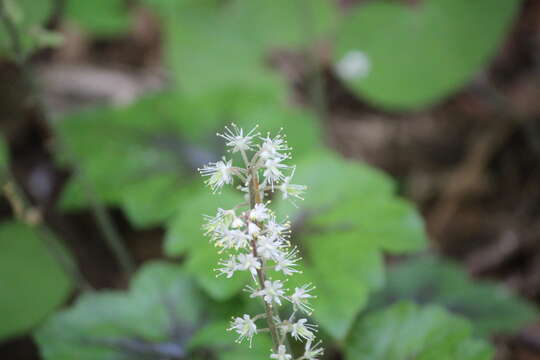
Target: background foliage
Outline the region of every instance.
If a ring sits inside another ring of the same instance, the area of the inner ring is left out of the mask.
[[[444,100],[471,80],[488,62],[508,32],[520,4],[519,0],[426,0],[414,6],[388,1],[371,1],[342,9],[335,1],[243,0],[147,0],[135,2],[68,0],[59,20],[90,38],[105,41],[131,36],[136,11],[148,11],[160,22],[162,59],[168,70],[168,85],[122,106],[98,105],[50,117],[48,124],[54,140],[49,148],[55,167],[70,170],[53,211],[68,217],[100,206],[118,210],[132,228],[142,231],[164,229],[163,260],[142,264],[129,282],[129,290],[74,291],[74,279],[56,261],[38,227],[51,224],[31,224],[23,218],[6,220],[0,224],[0,289],[1,341],[31,330],[43,359],[110,359],[159,357],[175,359],[267,359],[270,339],[261,339],[252,349],[234,344],[234,336],[224,334],[230,316],[251,306],[242,291],[247,278],[215,278],[216,249],[201,236],[202,215],[237,203],[241,194],[231,189],[218,198],[211,196],[196,173],[197,168],[224,155],[223,145],[214,135],[231,121],[247,129],[259,123],[261,133],[283,131],[293,148],[297,182],[308,186],[307,199],[296,206],[276,197],[271,204],[278,214],[289,217],[293,225],[292,241],[300,250],[304,264],[301,275],[288,282],[288,287],[312,281],[317,287],[314,318],[329,350],[327,359],[342,353],[346,359],[441,359],[488,360],[495,354],[488,340],[494,334],[515,331],[537,315],[536,308],[496,285],[474,282],[457,266],[435,257],[414,258],[397,264],[386,274],[386,258],[416,254],[428,246],[422,217],[413,205],[400,195],[400,183],[367,164],[344,159],[326,146],[324,105],[317,104],[322,66],[332,73],[350,51],[362,51],[371,64],[367,77],[339,79],[358,97],[384,111],[420,110]],[[3,19],[20,38],[20,53],[15,51],[8,31],[0,31],[0,51],[4,57],[32,62],[29,53],[58,42],[62,29],[50,25],[53,2],[1,0]],[[301,53],[306,64],[311,106],[300,106],[288,100],[289,84],[267,63],[279,52]],[[3,182],[17,181],[10,173],[10,157],[0,146]],[[327,50],[325,60],[319,59],[319,48]],[[62,246],[59,251],[71,258]]]

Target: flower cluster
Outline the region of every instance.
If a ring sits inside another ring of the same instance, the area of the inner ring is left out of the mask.
[[[294,359],[301,360],[318,360],[323,353],[320,342],[315,341],[316,326],[308,323],[308,319],[300,315],[311,315],[312,309],[309,304],[314,287],[309,284],[289,290],[285,286],[286,281],[274,280],[270,274],[276,277],[287,277],[299,272],[298,267],[299,256],[298,250],[290,244],[290,223],[286,221],[279,221],[276,215],[269,207],[269,202],[265,199],[270,193],[279,192],[283,199],[301,199],[306,187],[291,183],[295,168],[285,163],[291,158],[290,149],[284,136],[280,134],[272,137],[268,134],[264,137],[257,132],[256,128],[244,134],[244,130],[233,124],[225,129],[225,133],[217,135],[225,139],[231,153],[239,153],[243,166],[234,166],[232,160],[223,159],[199,169],[200,173],[208,179],[204,182],[216,193],[225,185],[237,184],[240,191],[244,192],[246,201],[230,209],[218,209],[215,216],[207,216],[203,228],[210,241],[219,248],[219,252],[228,255],[219,262],[218,276],[232,277],[238,271],[248,271],[254,283],[245,287],[252,298],[260,298],[265,307],[265,312],[252,317],[246,314],[232,319],[230,330],[239,334],[238,342],[246,340],[251,344],[254,336],[260,332],[270,332],[274,345],[270,358],[280,360],[292,360],[293,355],[288,347],[287,336],[297,341],[305,342],[304,354]],[[291,314],[283,320],[280,316],[280,305],[291,304]],[[265,321],[267,326],[258,325],[259,320]]]

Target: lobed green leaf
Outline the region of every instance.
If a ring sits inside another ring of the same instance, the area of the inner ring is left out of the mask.
[[[413,303],[402,302],[380,311],[371,313],[359,319],[347,340],[346,351],[347,360],[361,359],[382,360],[406,360],[410,359],[427,360],[491,360],[495,351],[486,343],[471,337],[472,327],[469,322],[459,317],[453,316],[442,308],[435,306],[419,307]]]

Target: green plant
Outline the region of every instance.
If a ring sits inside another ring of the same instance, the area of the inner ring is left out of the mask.
[[[360,51],[365,55],[371,65],[369,73],[365,76],[345,76],[344,80],[357,94],[373,103],[393,110],[422,108],[440,101],[461,87],[477,73],[497,48],[512,22],[520,4],[520,0],[424,0],[414,7],[396,2],[376,1],[357,7],[349,12],[337,36],[334,57],[336,64],[351,52]]]
[[[157,14],[162,22],[163,54],[174,82],[168,89],[146,95],[123,107],[104,106],[75,112],[50,122],[58,145],[54,150],[57,164],[73,171],[60,198],[59,212],[73,212],[93,206],[85,192],[87,186],[108,206],[120,209],[135,229],[165,228],[164,252],[170,260],[143,264],[130,281],[130,290],[81,291],[74,304],[56,312],[75,286],[86,289],[63,246],[50,246],[51,234],[43,237],[24,216],[0,224],[0,288],[6,295],[0,302],[0,314],[8,314],[0,328],[0,337],[5,339],[31,329],[45,359],[245,359],[265,359],[273,346],[275,358],[287,359],[292,352],[305,354],[306,348],[295,342],[285,354],[280,334],[259,333],[250,349],[235,344],[232,334],[224,334],[230,315],[262,312],[242,291],[262,260],[257,257],[250,267],[236,257],[222,264],[225,275],[242,266],[248,269],[227,280],[216,278],[214,268],[220,260],[215,248],[201,233],[201,214],[211,214],[216,208],[229,209],[244,201],[241,191],[223,190],[220,196],[210,196],[201,185],[195,169],[212,160],[226,178],[215,177],[209,183],[228,182],[228,165],[220,163],[225,148],[214,139],[214,132],[232,121],[246,129],[258,123],[262,134],[284,128],[297,160],[296,181],[309,187],[307,198],[294,206],[277,191],[264,212],[288,215],[292,232],[289,240],[304,260],[288,271],[298,270],[285,286],[298,290],[308,283],[317,284],[316,297],[308,299],[317,312],[303,315],[316,326],[326,348],[351,360],[449,359],[488,360],[494,351],[482,337],[497,332],[515,330],[537,312],[530,306],[492,286],[469,281],[460,269],[434,260],[400,265],[386,276],[384,255],[409,255],[424,250],[427,241],[422,219],[412,204],[397,195],[398,184],[382,172],[355,161],[349,161],[326,149],[323,141],[324,95],[319,113],[285,103],[286,83],[265,64],[274,52],[284,49],[307,55],[307,76],[323,66],[312,54],[329,40],[338,39],[329,55],[343,80],[357,95],[385,109],[419,109],[447,97],[480,70],[503,39],[520,1],[426,0],[416,8],[378,0],[349,9],[349,14],[341,19],[338,7],[332,1],[247,0],[140,0],[131,6],[146,6]],[[40,46],[53,43],[37,36],[51,15],[51,1],[0,0],[2,26],[10,32],[0,32],[0,53],[24,59]],[[120,38],[129,32],[131,20],[125,1],[68,0],[63,20],[77,24],[88,36],[101,39]],[[311,342],[313,328],[301,328],[296,321],[286,325],[281,319],[272,324],[288,333],[292,326]],[[7,152],[0,145],[1,183],[10,183]],[[253,324],[242,316],[231,328],[250,338]],[[270,173],[282,179],[279,160]],[[417,300],[418,305],[407,302],[394,303],[388,299]],[[43,293],[39,306],[32,306],[32,299]],[[265,295],[265,282],[254,294]],[[426,286],[433,291],[423,299]],[[324,77],[317,85],[324,90]],[[33,210],[30,202],[22,210]],[[486,307],[484,298],[494,299]],[[296,303],[297,310],[307,304]]]
[[[395,301],[409,299],[421,304],[436,304],[444,307],[451,312],[470,319],[476,333],[485,336],[500,333],[509,333],[515,331],[538,316],[538,312],[533,305],[526,302],[503,287],[494,283],[483,281],[473,281],[461,267],[447,260],[433,256],[424,255],[411,258],[390,268],[386,286],[372,298],[370,305],[374,308],[386,306]]]

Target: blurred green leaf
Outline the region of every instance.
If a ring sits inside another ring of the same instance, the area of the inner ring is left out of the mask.
[[[493,349],[485,342],[471,338],[472,326],[464,319],[451,315],[443,309],[436,306],[419,307],[407,302],[394,305],[382,311],[371,313],[361,318],[355,325],[347,342],[346,355],[347,360],[361,359],[380,360],[406,360],[410,359],[427,360],[490,360],[494,355]]]
[[[184,91],[191,93],[204,93],[210,90],[236,88],[240,86],[255,89],[266,87],[284,86],[282,81],[264,65],[264,58],[275,46],[306,46],[327,33],[335,24],[337,16],[337,7],[328,0],[291,1],[287,0],[264,0],[255,2],[246,0],[236,0],[225,2],[212,0],[175,2],[171,1],[145,0],[161,15],[165,25],[165,43],[166,57],[178,82]]]
[[[59,124],[58,129],[70,151],[74,154],[74,159],[65,158],[66,151],[56,152],[65,164],[76,163],[81,173],[80,178],[76,175],[63,194],[62,206],[67,209],[79,208],[87,204],[84,179],[107,204],[120,204],[126,207],[129,214],[133,214],[135,224],[141,226],[151,225],[164,220],[174,209],[174,199],[179,199],[186,182],[193,173],[193,169],[215,157],[207,150],[194,145],[200,139],[200,135],[210,131],[215,131],[216,126],[209,123],[218,120],[206,113],[194,111],[194,105],[187,103],[176,94],[157,94],[142,99],[133,105],[121,108],[106,108],[89,110],[66,117]],[[156,211],[158,197],[163,206]],[[158,196],[150,202],[150,196]]]
[[[295,1],[285,0],[263,0],[255,2],[250,0],[235,0],[231,6],[231,10],[229,14],[235,23],[239,23],[245,31],[250,31],[250,37],[260,45],[262,53],[267,52],[274,47],[305,47],[317,40],[329,38],[337,24],[338,16],[338,8],[332,0],[299,0]]]
[[[495,333],[516,331],[525,324],[534,320],[539,314],[533,305],[522,300],[500,285],[483,281],[473,281],[464,270],[455,264],[433,256],[423,256],[413,258],[395,266],[390,270],[386,287],[373,300],[374,306],[381,306],[400,299],[412,300],[421,304],[432,303],[446,307],[450,311],[470,319],[477,334],[488,336]]]
[[[129,291],[105,291],[98,293],[90,293],[82,295],[73,307],[58,313],[50,319],[36,332],[34,337],[45,359],[63,360],[74,359],[100,359],[141,358],[144,353],[138,352],[135,344],[150,344],[176,344],[176,351],[185,351],[185,345],[189,339],[190,332],[197,324],[204,309],[205,303],[199,292],[190,279],[179,266],[160,262],[146,264],[137,274],[133,280]],[[174,329],[185,332],[176,334],[180,338],[174,339]]]
[[[0,340],[17,335],[29,330],[44,320],[46,316],[65,301],[71,290],[71,282],[60,266],[51,256],[42,239],[36,235],[32,228],[18,222],[5,222],[0,225],[0,291],[2,295],[0,299],[0,313],[2,320],[0,324]]]
[[[14,26],[18,40],[22,52],[25,56],[41,45],[49,45],[42,43],[40,36],[43,32],[42,28],[51,14],[52,8],[52,1],[45,0],[41,1],[29,0],[3,0],[3,11],[10,21]],[[0,25],[0,54],[12,57],[20,54],[14,54],[12,34],[8,32],[3,21]]]
[[[222,317],[223,308],[228,309],[229,305],[212,303],[200,292],[190,276],[180,266],[162,262],[152,262],[141,268],[132,281],[129,291],[104,291],[81,296],[73,307],[56,314],[34,333],[34,337],[45,360],[99,359],[104,360],[162,358],[181,358],[198,359],[196,352],[199,348],[214,353],[217,359],[247,359],[256,354],[267,355],[270,348],[269,340],[264,334],[257,337],[254,342],[254,348],[250,350],[247,344],[235,345],[235,334],[225,331],[229,326],[225,321],[231,316]],[[203,327],[203,320],[208,322]]]
[[[200,184],[193,182],[183,182],[173,175],[167,176],[158,176],[129,184],[127,184],[123,192],[122,207],[129,219],[138,226],[142,227],[146,227],[158,224],[175,213],[180,204],[190,198],[192,194],[200,189]]]
[[[368,3],[349,10],[348,16],[339,33],[336,44],[335,61],[340,62],[350,51],[362,51],[369,58],[371,70],[366,77],[353,77],[347,80],[348,85],[361,96],[378,105],[391,109],[414,109],[430,105],[444,98],[461,87],[475,75],[488,61],[498,47],[509,28],[520,4],[519,0],[426,0],[415,6],[380,1]]]
[[[381,257],[382,250],[394,253],[409,253],[423,249],[426,241],[422,220],[412,205],[395,196],[395,187],[392,181],[381,172],[362,164],[346,161],[331,153],[322,151],[314,153],[298,162],[294,182],[307,185],[306,200],[294,207],[288,201],[276,200],[276,214],[289,216],[293,224],[293,242],[301,249],[305,265],[304,274],[295,276],[290,281],[296,285],[305,282],[313,282],[318,288],[317,299],[313,299],[314,315],[324,329],[336,338],[341,339],[346,335],[356,315],[366,304],[368,295],[374,290],[381,287],[384,281],[384,270]]]
[[[90,1],[84,0],[66,0],[66,17],[74,22],[86,31],[95,36],[110,36],[120,34],[127,31],[130,25],[130,19],[128,10],[123,0],[94,0]]]

